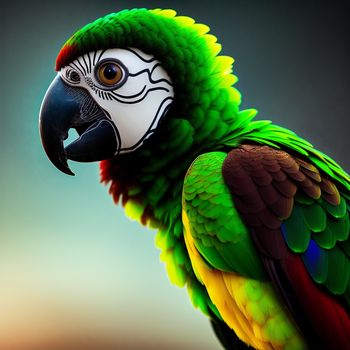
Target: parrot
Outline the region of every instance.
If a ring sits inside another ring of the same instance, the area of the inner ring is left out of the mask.
[[[267,120],[256,119],[257,110],[253,108],[241,109],[241,94],[235,85],[238,79],[233,72],[233,57],[220,55],[222,47],[209,27],[171,9],[130,8],[104,15],[79,29],[62,45],[56,60],[55,77],[44,95],[39,113],[39,131],[44,150],[52,164],[67,175],[74,175],[67,162],[99,162],[100,182],[108,187],[115,204],[121,204],[127,216],[152,230],[157,230],[155,243],[170,280],[176,286],[185,287],[194,306],[206,316],[221,346],[226,349],[296,350],[309,349],[350,349],[350,242],[349,237],[350,177],[338,163],[292,131]],[[70,128],[76,130],[77,138],[65,146]]]

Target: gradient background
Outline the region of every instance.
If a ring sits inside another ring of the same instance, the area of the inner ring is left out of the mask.
[[[0,350],[37,350],[180,349],[220,349],[207,321],[189,302],[186,290],[171,285],[159,260],[159,252],[153,247],[154,233],[125,218],[122,208],[115,206],[105,187],[100,185],[97,164],[71,164],[75,177],[66,176],[55,169],[47,159],[41,146],[37,126],[38,113],[43,96],[54,75],[54,62],[60,47],[71,34],[85,24],[103,15],[126,7],[173,8],[180,14],[192,16],[199,22],[207,23],[223,45],[223,53],[235,57],[235,72],[240,79],[236,85],[243,95],[242,108],[255,107],[260,111],[259,118],[268,118],[295,131],[345,166],[348,171],[350,82],[349,13],[344,1],[333,1],[326,4],[320,1],[198,1],[131,1],[54,1],[12,1],[1,5],[0,99],[1,103],[0,146],[1,175],[0,182]]]

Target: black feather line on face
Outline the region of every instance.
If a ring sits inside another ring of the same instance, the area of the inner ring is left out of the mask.
[[[84,66],[83,65],[80,60],[82,59],[80,57],[76,60],[77,62],[81,68],[83,72],[84,77],[85,76],[87,75],[87,71],[86,71]]]
[[[144,73],[147,73],[148,75],[149,81],[153,84],[159,83],[161,82],[165,82],[171,86],[173,86],[172,82],[164,78],[162,79],[157,80],[153,80],[152,75],[154,71],[157,67],[162,66],[160,65],[162,64],[158,63],[152,68],[151,72],[149,69],[144,69],[136,73],[129,73],[129,76],[134,77],[138,76]]]
[[[85,65],[87,74],[89,73],[89,67],[86,61],[84,56],[86,55],[83,55],[82,58]]]
[[[115,100],[121,103],[126,104],[136,104],[144,100],[150,92],[154,91],[161,90],[168,92],[169,92],[169,89],[163,87],[160,87],[156,88],[152,88],[148,89],[146,93],[140,99],[133,101],[124,101],[118,98],[117,95],[115,96],[111,94],[110,96]],[[136,94],[139,95],[140,95],[140,93]]]
[[[143,143],[145,139],[149,137],[151,133],[152,133],[156,130],[151,129],[157,120],[161,120],[164,117],[168,110],[170,105],[171,105],[171,102],[169,104],[162,112],[162,109],[163,105],[168,101],[174,101],[172,97],[166,97],[161,103],[153,119],[153,120],[148,129],[144,135],[136,144],[131,147],[127,148],[121,148],[120,151],[131,151],[137,148]]]
[[[149,59],[146,59],[139,54],[139,53],[135,51],[130,48],[125,48],[125,50],[126,50],[133,53],[135,55],[144,62],[147,63],[148,63],[152,62],[156,60],[157,59],[153,57]]]
[[[92,68],[92,64],[90,54],[87,54],[88,60],[88,73],[91,74]]]
[[[145,90],[147,86],[145,84],[144,87],[137,93],[133,95],[128,95],[130,96],[118,94],[116,92],[112,91],[111,93],[117,97],[127,99],[134,98],[139,96],[142,95],[142,94]]]

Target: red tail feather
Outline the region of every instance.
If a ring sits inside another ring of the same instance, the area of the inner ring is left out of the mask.
[[[325,349],[333,349],[342,350],[350,349],[350,316],[335,296],[333,296],[323,290],[312,281],[305,268],[300,258],[296,255],[291,255],[282,263],[289,280],[292,284],[295,294],[299,301],[303,306],[305,312],[309,319],[309,323],[313,325],[315,333],[319,335],[322,344],[324,344]]]

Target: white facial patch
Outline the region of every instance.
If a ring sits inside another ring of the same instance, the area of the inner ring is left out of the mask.
[[[134,48],[125,49],[110,49],[91,52],[80,57],[65,67],[61,69],[60,74],[64,81],[70,85],[86,88],[96,102],[105,112],[108,118],[113,121],[118,131],[118,141],[120,145],[119,153],[125,153],[137,149],[156,129],[160,120],[166,113],[175,96],[170,78],[159,62],[154,57]],[[114,64],[119,67],[117,72],[112,70]],[[106,81],[105,76],[111,78]],[[116,84],[109,84],[115,80]]]

